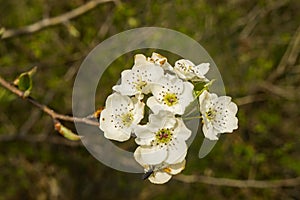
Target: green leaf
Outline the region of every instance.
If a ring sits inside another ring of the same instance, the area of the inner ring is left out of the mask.
[[[196,91],[200,91],[205,87],[206,83],[207,82],[198,82],[194,84],[194,90]]]

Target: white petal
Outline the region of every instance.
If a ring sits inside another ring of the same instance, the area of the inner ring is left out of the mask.
[[[116,130],[105,131],[104,134],[104,136],[105,138],[121,142],[127,141],[130,138],[131,134],[127,132],[124,132],[121,130],[116,129]]]
[[[148,129],[154,132],[162,128],[173,128],[177,122],[175,117],[173,113],[169,112],[169,111],[162,110],[157,113],[159,114],[150,114],[149,119],[149,124]]]
[[[185,125],[182,119],[181,118],[177,118],[177,125],[174,131],[174,135],[181,140],[187,140],[191,135],[191,130],[188,129]]]
[[[135,140],[138,145],[151,145],[151,143],[155,138],[155,134],[153,132],[149,131],[147,127],[145,126],[137,126],[134,130],[134,132],[137,137]]]
[[[157,83],[152,85],[152,92],[154,96],[158,99],[163,97],[163,93],[174,93],[181,94],[183,90],[183,81],[177,77],[169,74],[166,74],[164,77],[157,81]],[[159,101],[161,101],[160,99]]]
[[[135,98],[131,98],[135,101],[136,101],[133,106],[134,106],[133,115],[134,113],[134,119],[132,123],[134,124],[138,124],[144,117],[144,108],[145,104],[144,103],[140,101]]]
[[[219,138],[217,136],[218,134],[214,128],[211,123],[206,123],[208,124],[203,124],[203,125],[202,129],[204,134],[207,139],[214,140],[218,140]]]
[[[226,96],[222,96],[221,98],[220,96],[214,108],[215,109],[217,114],[214,120],[213,121],[214,124],[213,125],[220,133],[231,132],[235,129],[239,128],[238,127],[238,120],[235,116],[237,112],[237,107],[235,103],[231,102],[231,97]]]
[[[200,111],[203,115],[204,114],[208,111],[209,106],[210,108],[212,103],[213,102],[217,101],[218,97],[216,94],[212,93],[210,93],[206,90],[205,89],[199,97]]]
[[[140,160],[137,160],[140,164],[143,163],[142,165],[155,165],[159,164],[164,161],[167,156],[167,150],[166,146],[155,146],[151,147],[145,146],[139,146],[134,153],[137,156],[134,156]]]
[[[237,111],[238,111],[238,107],[237,106],[234,102],[230,102],[229,106],[227,107],[229,111],[230,112],[234,115],[236,115]]]
[[[122,84],[113,86],[113,90],[118,92],[123,95],[126,95],[131,96],[136,94],[137,92],[135,88],[131,83],[131,76],[132,70],[123,70],[121,74],[121,83]]]
[[[179,99],[180,103],[180,104],[182,107],[183,112],[179,114],[183,114],[185,110],[185,109],[190,103],[194,101],[193,90],[194,86],[189,82],[184,82],[184,87],[183,92],[180,97]]]
[[[141,151],[141,147],[137,147],[137,148],[134,153],[134,157],[137,162],[142,166],[146,167],[147,165],[149,168],[149,164],[144,161],[141,156],[142,155],[140,149]]]
[[[184,161],[178,163],[169,165],[168,168],[170,172],[169,173],[173,175],[175,175],[179,173],[185,168],[186,160],[182,160]]]
[[[237,117],[233,117],[229,119],[227,123],[227,126],[226,133],[229,133],[234,132],[232,131],[238,128],[238,119]]]
[[[150,97],[149,97],[146,103],[149,108],[150,108],[152,112],[156,114],[157,113],[161,110],[163,110],[163,108],[160,102],[158,102],[154,96]]]
[[[171,142],[168,146],[168,155],[165,161],[165,162],[169,164],[174,164],[183,161],[185,159],[187,152],[187,146],[184,140],[173,139],[172,143],[174,143],[171,146]]]
[[[218,98],[216,103],[219,105],[223,105],[222,104],[224,105],[222,106],[227,105],[231,102],[231,97],[227,96],[222,96],[218,97]]]
[[[202,78],[204,74],[205,75],[208,71],[209,69],[209,65],[211,64],[207,63],[202,63],[194,67],[195,71],[195,73],[198,77]]]
[[[147,61],[145,56],[142,54],[136,54],[134,57],[134,64],[137,65],[148,64],[148,61]]]
[[[171,179],[172,175],[169,174],[165,172],[161,171],[156,171],[158,172],[155,172],[148,178],[150,182],[154,183],[155,184],[163,184],[167,182]]]
[[[118,93],[114,93],[110,95],[107,98],[105,105],[105,109],[110,109],[108,110],[112,111],[117,109],[119,113],[120,112],[128,111],[128,110],[133,108],[133,103],[131,99],[127,96],[122,95]]]

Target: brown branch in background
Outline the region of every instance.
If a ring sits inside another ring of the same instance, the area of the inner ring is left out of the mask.
[[[276,10],[290,2],[290,0],[278,0],[280,1],[273,2],[269,4],[262,8],[261,7],[256,5],[249,13],[246,17],[242,18],[239,21],[238,19],[237,23],[233,26],[235,30],[238,26],[244,25],[244,27],[240,34],[240,39],[243,39],[249,37],[249,36],[253,31],[255,27],[263,17],[264,17],[269,13],[274,10]]]
[[[234,100],[238,106],[241,106],[249,104],[256,102],[265,101],[267,98],[267,94],[256,94],[254,95],[250,95],[234,99]]]
[[[23,92],[9,83],[0,76],[0,84],[7,89],[23,99],[28,101],[37,107],[45,113],[49,115],[54,120],[60,120],[74,122],[78,122],[88,124],[88,125],[99,126],[99,123],[95,121],[86,118],[82,118],[64,115],[56,112],[47,106],[43,104],[40,103],[31,97],[30,96],[26,97],[25,97]]]
[[[273,82],[285,73],[287,69],[287,67],[295,66],[296,62],[300,52],[300,26],[299,26],[292,37],[285,52],[278,65],[276,69],[272,72],[268,78],[269,83],[270,82]]]
[[[44,19],[32,24],[18,29],[4,30],[2,34],[2,39],[6,39],[20,35],[29,34],[39,31],[47,27],[48,27],[60,24],[65,23],[69,20],[79,16],[93,9],[99,5],[100,4],[108,2],[113,2],[116,4],[119,2],[116,0],[91,0],[85,4],[73,10],[58,16]]]
[[[174,179],[186,183],[201,183],[218,186],[234,187],[241,188],[261,188],[259,189],[270,188],[291,187],[299,186],[300,184],[300,177],[292,178],[288,179],[274,180],[241,180],[224,178],[220,178],[205,176],[189,175],[185,175],[179,174],[181,175],[174,176]]]
[[[48,135],[47,134],[37,135],[32,136],[30,135],[12,134],[14,135],[9,134],[11,135],[0,135],[0,142],[9,142],[14,141],[12,142],[19,141],[35,144],[42,143],[48,142],[47,143],[55,145],[61,145],[71,147],[77,147],[82,146],[82,143],[80,142],[76,142],[68,140],[64,140],[60,137],[48,137]]]
[[[280,97],[289,100],[295,100],[297,97],[298,93],[296,91],[298,90],[294,88],[286,88],[278,86],[266,81],[265,81],[258,83],[258,88],[263,90],[264,91],[269,93]]]

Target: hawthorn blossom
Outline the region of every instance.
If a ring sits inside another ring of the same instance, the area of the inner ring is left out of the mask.
[[[161,110],[167,110],[172,112],[176,114],[182,115],[184,112],[186,107],[194,100],[193,91],[194,86],[190,82],[184,81],[175,76],[167,74],[165,76],[155,83],[151,84],[151,90],[153,94],[147,101],[147,105],[154,113],[158,113]]]
[[[136,56],[135,54],[135,63],[131,70],[124,70],[121,74],[121,84],[119,85],[114,86],[113,89],[123,95],[134,96],[132,95],[137,95],[146,94],[150,92],[149,87],[149,83],[155,82],[162,78],[164,74],[164,73],[163,69],[159,66],[152,62],[147,61],[146,57],[145,56],[141,54],[137,54]]]
[[[128,96],[124,96],[118,93],[114,93],[107,97],[105,109],[101,112],[99,120],[100,124],[99,128],[104,132],[104,136],[108,139],[119,141],[125,141],[129,139],[133,131],[135,126],[139,123],[144,116],[144,105],[146,105],[134,97],[130,98]]]
[[[168,111],[161,111],[157,114],[150,114],[149,121],[146,125],[140,126],[135,127],[135,134],[137,137],[135,140],[138,145],[142,145],[135,150],[134,155],[138,162],[143,163],[150,165],[155,165],[159,164],[163,162],[170,164],[174,164],[183,161],[186,155],[187,151],[187,145],[185,141],[191,136],[191,132],[185,125],[182,119],[176,118],[174,114]]]
[[[203,119],[203,127],[202,127],[205,137],[211,140],[218,140],[218,135],[221,133],[230,133],[234,130],[238,128],[238,120],[236,116],[238,109],[236,104],[231,101],[231,97],[227,96],[223,96],[219,97],[216,94],[207,92],[205,89],[204,92],[199,96],[200,109]]]
[[[204,82],[208,82],[208,80],[204,75],[208,72],[210,63],[202,63],[198,65],[196,65],[192,62],[189,60],[185,59],[181,59],[175,62],[174,71],[179,77],[185,80],[200,81]]]
[[[175,175],[179,173],[185,168],[186,160],[184,160],[180,162],[175,164],[168,164],[164,163],[157,165],[152,165],[150,166],[144,163],[139,163],[145,168],[145,172],[144,176],[145,180],[147,177],[148,179],[151,183],[158,184],[163,184],[169,181],[172,177],[172,175]]]

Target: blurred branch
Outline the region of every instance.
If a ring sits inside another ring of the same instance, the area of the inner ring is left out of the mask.
[[[267,94],[256,94],[254,95],[250,95],[234,99],[234,101],[238,104],[236,105],[241,106],[249,104],[256,102],[263,101],[265,101],[267,97]]]
[[[118,1],[116,0],[92,0],[75,9],[58,16],[50,18],[46,18],[27,26],[22,27],[18,29],[6,30],[3,31],[2,35],[2,39],[5,39],[13,37],[20,35],[29,34],[39,31],[42,29],[52,26],[65,23],[69,20],[79,16],[93,9],[98,6],[98,5],[103,3],[110,2],[118,3]]]
[[[274,10],[278,9],[283,6],[290,2],[289,0],[278,0],[280,1],[273,2],[269,4],[262,8],[259,7],[261,6],[256,5],[249,13],[246,17],[242,18],[239,20],[237,22],[234,26],[234,29],[239,26],[244,25],[244,27],[240,34],[240,39],[243,39],[248,37],[254,29],[257,24],[259,23],[260,19],[264,17],[269,13]]]
[[[295,65],[300,52],[300,25],[295,32],[289,43],[287,48],[276,69],[270,75],[268,78],[268,80],[269,82],[273,82],[285,73],[288,66],[293,66]]]
[[[222,186],[232,187],[243,188],[271,188],[290,187],[294,187],[300,185],[300,177],[293,178],[289,179],[273,180],[242,180],[223,178],[218,178],[206,176],[189,175],[185,175],[179,174],[181,175],[174,176],[174,179],[186,183],[202,183],[211,185]]]
[[[99,123],[95,121],[91,120],[87,118],[81,118],[70,116],[60,114],[56,112],[47,106],[38,102],[38,101],[33,98],[29,96],[24,96],[24,92],[23,92],[9,83],[0,76],[0,84],[5,88],[12,92],[23,99],[28,101],[37,107],[45,113],[49,115],[54,121],[56,120],[60,120],[74,122],[78,122],[88,124],[88,125],[99,126]]]
[[[0,135],[0,142],[22,141],[24,142],[33,143],[44,143],[45,141],[48,143],[56,145],[61,145],[75,147],[82,146],[82,143],[79,141],[62,140],[61,137],[47,137],[49,136],[44,134],[40,135],[33,135],[35,136],[16,134],[12,134],[14,135]]]
[[[298,94],[296,88],[286,88],[280,87],[269,82],[265,81],[258,83],[258,87],[269,93],[273,94],[286,99],[291,100],[295,100]]]

